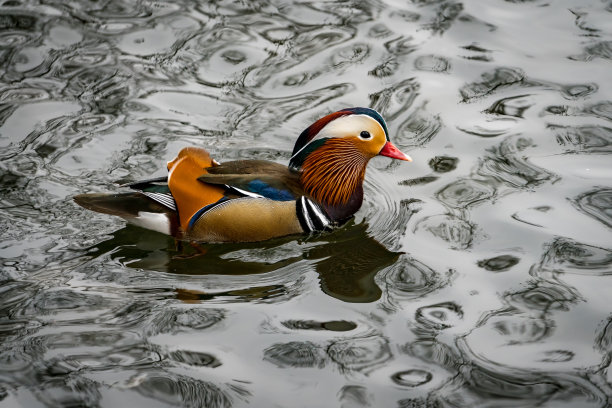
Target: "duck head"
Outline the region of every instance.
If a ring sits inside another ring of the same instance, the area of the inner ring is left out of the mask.
[[[370,159],[378,155],[386,156],[395,159],[411,161],[411,158],[403,153],[390,142],[386,124],[380,113],[368,108],[348,108],[328,115],[316,121],[301,133],[295,145],[289,165],[290,169],[300,173],[300,180],[305,192],[322,205],[334,220],[341,221],[351,217],[360,207],[363,200],[363,183],[366,167]]]

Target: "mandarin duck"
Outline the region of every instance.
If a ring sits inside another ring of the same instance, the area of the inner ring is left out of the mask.
[[[197,147],[184,147],[175,159],[168,162],[168,176],[126,184],[135,192],[115,194],[84,194],[73,197],[77,204],[90,210],[122,217],[132,224],[171,235],[179,239],[202,242],[253,242],[294,234],[307,234],[329,230],[346,222],[361,207],[363,199],[363,183],[367,164],[371,158],[380,155],[407,161],[412,160],[390,142],[386,124],[380,113],[368,108],[348,108],[327,115],[313,123],[300,134],[294,147],[288,166],[262,160],[241,160],[219,163],[204,149]]]

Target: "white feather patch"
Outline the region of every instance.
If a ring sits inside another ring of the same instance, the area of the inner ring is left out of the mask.
[[[129,218],[128,217],[127,221],[134,225],[147,229],[163,233],[163,234],[170,235],[171,231],[170,221],[166,215],[166,214],[161,213],[143,212],[139,212],[137,217]]]

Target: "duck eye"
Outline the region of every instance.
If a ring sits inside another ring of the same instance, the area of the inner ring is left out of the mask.
[[[371,138],[371,134],[367,131],[363,131],[360,133],[360,137],[363,139],[369,139]]]

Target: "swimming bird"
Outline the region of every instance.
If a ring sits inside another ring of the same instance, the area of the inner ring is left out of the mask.
[[[294,234],[309,234],[333,229],[349,220],[361,206],[363,201],[363,183],[367,165],[370,159],[378,155],[406,161],[412,160],[390,142],[386,123],[380,114],[371,108],[345,108],[320,118],[302,132],[297,139],[288,166],[264,160],[241,160],[217,163],[204,148],[196,147],[184,147],[175,159],[167,163],[168,176],[123,185],[134,191],[117,194],[82,194],[74,197],[75,202],[90,210],[122,217],[132,224],[171,235],[179,239],[202,242],[253,242]]]

